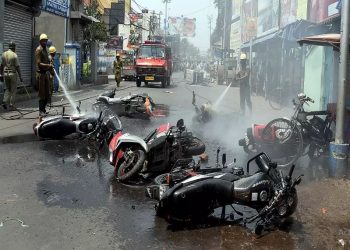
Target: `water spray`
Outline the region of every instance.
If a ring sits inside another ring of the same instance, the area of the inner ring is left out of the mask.
[[[226,88],[224,91],[220,96],[216,102],[214,103],[213,108],[215,110],[217,110],[219,106],[223,100],[227,93],[230,88],[230,87],[232,83],[230,83]]]
[[[64,93],[70,104],[73,109],[74,110],[78,111],[79,114],[80,112],[80,107],[75,105],[75,102],[74,101],[68,92],[65,85],[63,83],[57,73],[55,69],[53,69],[55,76],[57,79],[59,83],[59,84],[63,90]]]

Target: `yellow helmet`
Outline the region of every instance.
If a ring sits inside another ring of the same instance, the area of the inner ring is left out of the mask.
[[[39,39],[40,41],[43,40],[48,40],[48,36],[47,35],[43,33],[44,34],[41,34]]]
[[[120,57],[120,54],[118,53],[117,52],[116,57]]]
[[[245,53],[242,53],[240,56],[240,60],[246,60],[247,58],[247,57]]]
[[[52,45],[49,49],[49,53],[51,54],[56,53],[56,48],[53,46]]]

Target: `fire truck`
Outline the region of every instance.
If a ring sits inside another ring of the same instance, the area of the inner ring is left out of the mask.
[[[161,82],[162,89],[170,85],[171,78],[172,72],[172,59],[171,48],[165,44],[160,41],[146,41],[142,44],[141,44],[137,52],[136,59],[136,83],[137,87],[140,87],[142,82],[144,82],[146,86],[151,82]]]

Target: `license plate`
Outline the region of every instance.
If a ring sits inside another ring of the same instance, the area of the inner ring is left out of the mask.
[[[154,76],[146,76],[145,79],[147,81],[154,81]]]

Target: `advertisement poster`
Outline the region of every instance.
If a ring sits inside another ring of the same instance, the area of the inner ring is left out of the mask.
[[[196,27],[196,19],[194,18],[174,17],[169,17],[168,20],[168,26],[169,34],[172,35],[178,35],[178,34],[183,37],[195,37]]]
[[[257,35],[260,36],[264,35],[268,33],[272,30],[278,28],[279,19],[278,21],[279,13],[279,0],[258,0],[258,18],[257,31]]]
[[[280,28],[282,28],[291,23],[295,22],[297,19],[297,0],[281,0],[281,13]]]
[[[241,27],[242,32],[241,37],[242,43],[248,42],[251,39],[255,38],[257,33],[257,4],[257,0],[243,0],[242,5]]]

